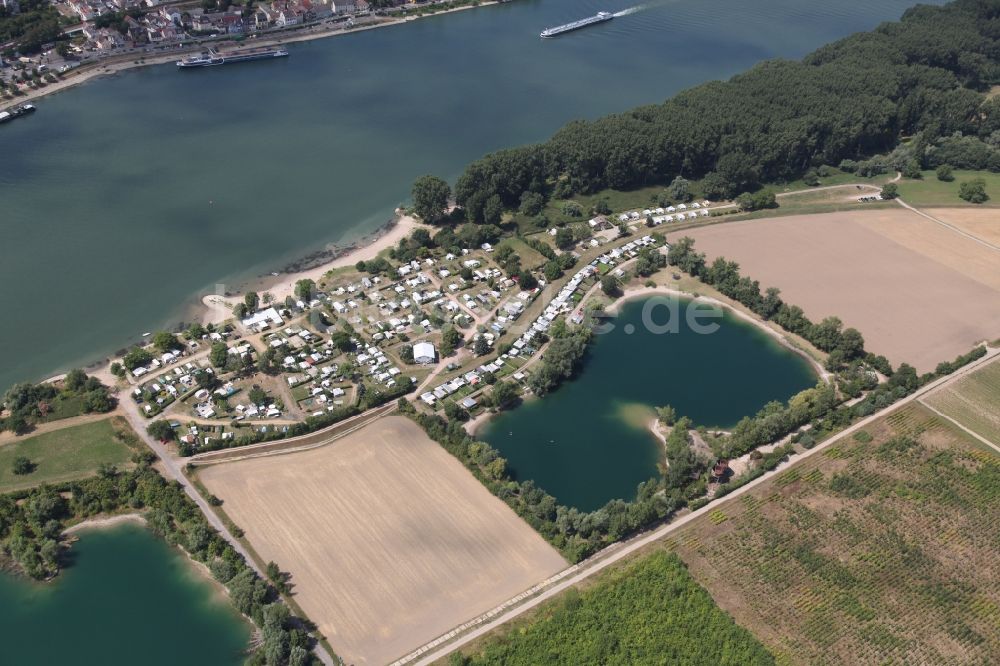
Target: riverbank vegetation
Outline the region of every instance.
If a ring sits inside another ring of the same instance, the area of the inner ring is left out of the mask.
[[[291,616],[287,606],[281,603],[276,590],[249,567],[241,555],[210,527],[205,517],[179,484],[167,481],[150,466],[155,457],[150,451],[135,454],[136,468],[124,471],[114,466],[104,466],[96,477],[0,496],[0,542],[2,553],[32,578],[46,579],[56,575],[66,560],[66,546],[60,542],[65,526],[104,514],[126,512],[142,512],[150,529],[169,543],[185,550],[195,560],[206,565],[214,578],[226,587],[232,604],[256,625],[260,632],[260,646],[249,658],[248,663],[269,666],[300,666],[314,662],[307,622]]]
[[[23,383],[12,386],[4,395],[2,404],[4,416],[0,420],[0,431],[6,429],[20,435],[27,433],[39,424],[89,413],[104,413],[112,411],[117,403],[107,387],[94,377],[87,376],[81,369],[71,370],[60,382],[45,382],[37,384]]]
[[[631,563],[626,567],[600,575],[596,584],[582,591],[572,588],[544,606],[529,620],[508,629],[502,636],[492,637],[483,645],[469,654],[452,657],[451,664],[467,666],[498,665],[647,663],[654,654],[657,662],[684,664],[707,664],[739,666],[773,664],[774,658],[756,638],[717,606],[708,593],[692,577],[676,555],[658,552]]]
[[[531,211],[540,211],[545,201],[610,189],[625,190],[672,183],[679,175],[698,182],[698,193],[711,200],[740,198],[752,204],[770,205],[770,194],[752,195],[765,184],[795,181],[834,165],[865,178],[895,170],[908,174],[948,164],[956,168],[1000,170],[1000,148],[996,139],[1000,124],[1000,99],[986,99],[989,86],[1000,81],[993,30],[998,15],[995,6],[973,0],[958,0],[943,7],[920,6],[909,9],[899,22],[883,24],[873,31],[856,34],[823,47],[799,61],[769,60],[725,82],[710,82],[682,92],[662,104],[638,108],[590,122],[577,120],[565,126],[545,143],[498,151],[470,164],[454,185],[454,197],[469,222],[501,225],[504,211],[518,211],[526,201],[535,201]]]

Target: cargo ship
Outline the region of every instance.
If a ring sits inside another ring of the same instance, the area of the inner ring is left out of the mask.
[[[9,109],[5,111],[0,111],[0,123],[8,122],[22,116],[30,114],[36,111],[36,107],[31,104],[23,104]]]
[[[223,54],[214,49],[202,53],[176,62],[178,68],[191,68],[212,66],[257,60],[284,57],[289,55],[288,51],[281,47],[276,48],[267,48],[231,51]]]
[[[615,15],[609,12],[598,12],[596,15],[569,23],[544,30],[540,33],[540,38],[548,38],[579,29],[588,26],[612,20]]]

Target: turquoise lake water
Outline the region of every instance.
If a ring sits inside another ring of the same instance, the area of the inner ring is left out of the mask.
[[[106,530],[86,530],[71,550],[72,564],[52,582],[40,583],[0,574],[0,663],[19,666],[70,664],[77,666],[236,666],[243,663],[250,635],[250,626],[232,609],[226,596],[194,570],[184,556],[140,526],[124,526]]]

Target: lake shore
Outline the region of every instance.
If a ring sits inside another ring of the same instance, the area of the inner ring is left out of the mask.
[[[112,76],[131,69],[170,63],[190,55],[194,55],[209,47],[227,45],[234,48],[245,47],[264,48],[353,34],[369,30],[393,26],[428,17],[442,15],[489,5],[499,4],[501,0],[487,0],[476,5],[468,5],[446,9],[421,16],[409,16],[377,20],[346,30],[342,23],[334,28],[325,28],[320,24],[284,30],[250,42],[236,42],[229,39],[209,40],[174,50],[151,54],[137,52],[115,56],[84,65],[69,71],[65,77],[42,88],[28,90],[23,95],[0,101],[0,111],[49,96],[98,78]]]
[[[128,513],[124,514],[88,519],[82,522],[69,527],[62,533],[66,535],[74,535],[82,531],[93,529],[109,529],[123,524],[132,523],[142,525],[146,525],[146,520],[144,516],[138,513]]]
[[[750,324],[764,332],[783,346],[806,360],[817,376],[825,381],[829,381],[832,376],[823,366],[805,351],[795,345],[781,333],[768,326],[763,322],[730,304],[713,297],[695,294],[667,286],[659,285],[655,287],[629,287],[624,290],[622,295],[606,308],[605,313],[616,314],[619,308],[625,303],[658,295],[682,297],[694,301],[708,303],[726,310],[741,320]]]

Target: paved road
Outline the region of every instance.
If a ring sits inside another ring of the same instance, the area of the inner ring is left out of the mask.
[[[183,473],[178,461],[170,453],[162,443],[149,436],[146,430],[147,421],[140,413],[137,404],[126,395],[120,402],[125,416],[139,437],[157,454],[168,476],[180,483],[189,497],[195,502],[210,524],[230,544],[261,577],[266,579],[266,575],[244,547],[233,535],[217,514]],[[317,644],[314,651],[321,662],[326,666],[333,666],[337,663],[322,645]]]
[[[448,644],[437,649],[433,641],[414,651],[406,661],[415,661],[420,666],[433,663],[465,645],[554,597],[566,589],[594,575],[705,514],[718,508],[718,503],[713,502],[668,524],[620,544],[613,545],[581,564],[581,571],[564,579],[530,600],[504,613],[487,618],[488,613],[481,616],[482,624]],[[894,410],[966,375],[1000,355],[1000,348],[988,350],[987,355],[950,375],[934,381],[914,393],[883,410],[865,418],[819,445],[796,456],[773,471],[758,478],[725,496],[723,502],[735,498],[772,479],[776,473],[823,450],[860,430]]]

